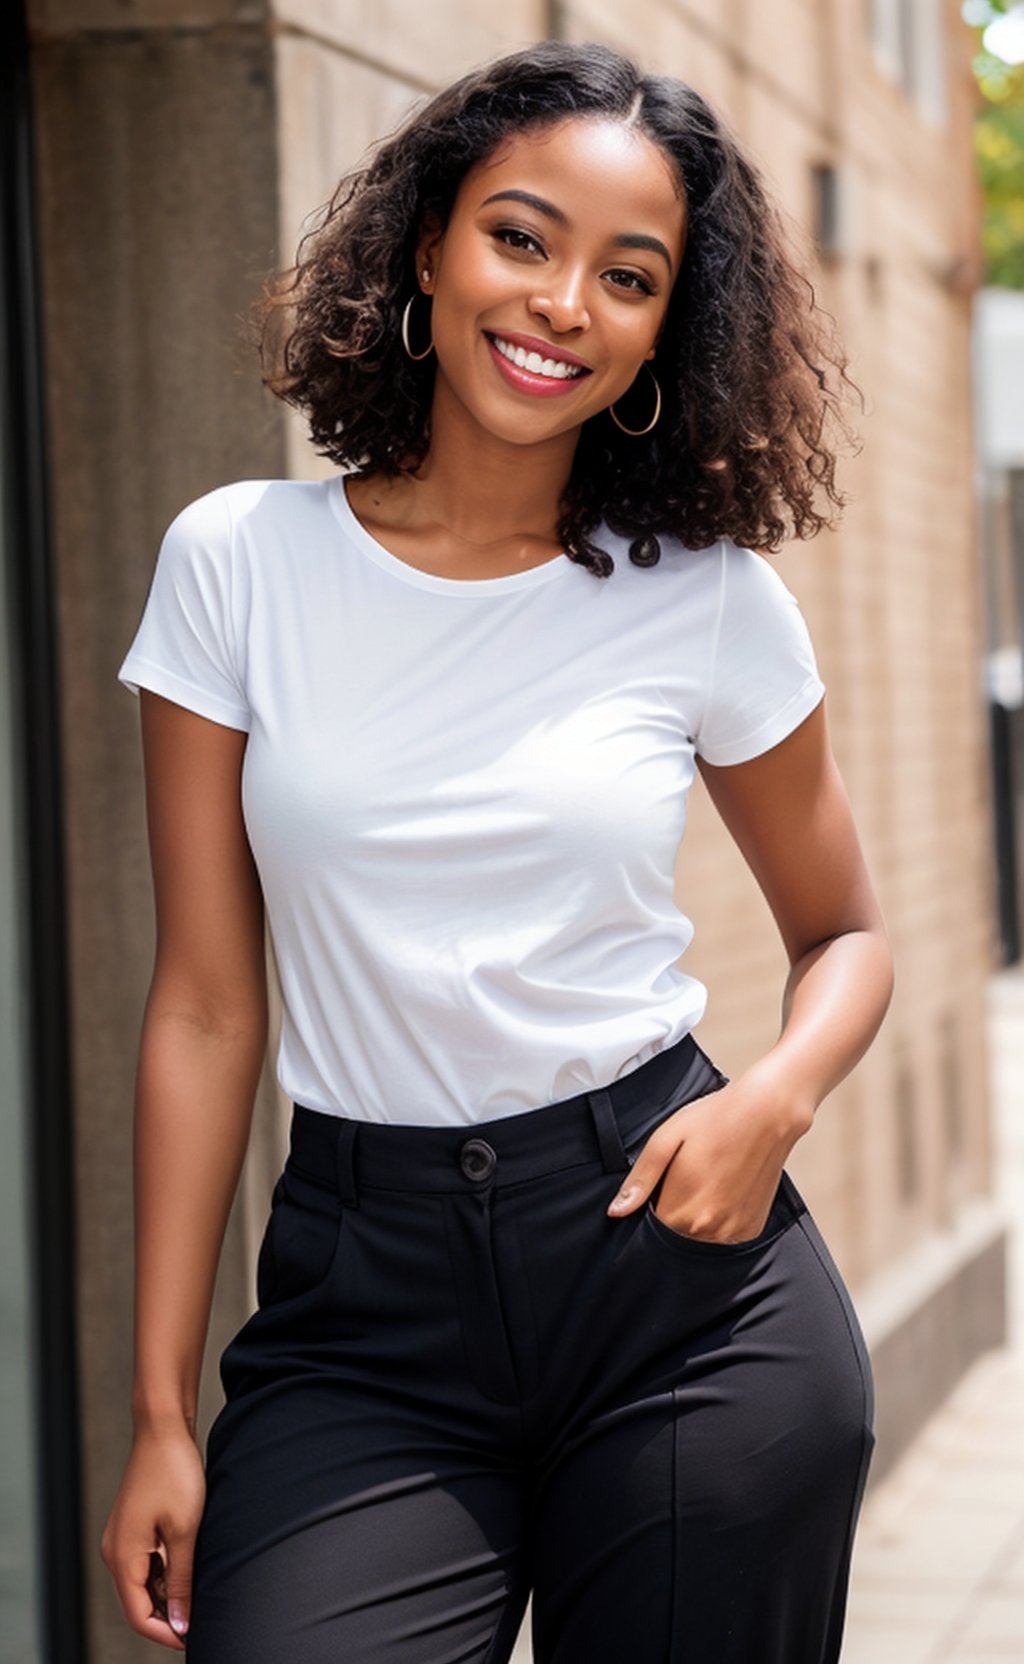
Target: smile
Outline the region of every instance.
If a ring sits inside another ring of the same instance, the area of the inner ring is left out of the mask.
[[[547,356],[536,350],[530,350],[498,335],[485,332],[485,337],[494,362],[506,381],[519,391],[536,395],[550,395],[567,393],[591,373],[589,367],[566,358]]]
[[[527,370],[533,374],[563,379],[577,379],[587,373],[583,367],[560,359],[544,358],[536,351],[528,352],[524,349],[506,341],[498,335],[490,337],[497,349],[504,357],[521,369]]]

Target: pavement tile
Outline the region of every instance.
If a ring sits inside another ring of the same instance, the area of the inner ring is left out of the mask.
[[[1010,1344],[979,1357],[887,1476],[867,1492],[855,1540],[842,1664],[1008,1664],[1024,1664],[1024,1250],[1019,1231],[1011,1247],[1008,1291]],[[999,1193],[1013,1220],[1024,1220],[1024,1119],[1017,1108],[1024,1100],[1024,979],[996,978],[990,1010],[991,1080]]]
[[[1024,1660],[1024,1592],[999,1584],[980,1591],[972,1598],[958,1638],[966,1642],[1015,1642],[1019,1649],[1019,1656]]]
[[[1024,1487],[1020,1469],[1009,1471],[986,1460],[982,1465],[976,1462],[944,1463],[930,1494],[945,1505],[954,1501],[963,1512],[973,1514],[983,1510],[1014,1519],[1019,1518],[1024,1508]]]
[[[1000,1514],[964,1514],[959,1508],[939,1502],[907,1519],[901,1527],[875,1527],[871,1519],[864,1519],[855,1545],[851,1579],[866,1576],[885,1582],[904,1579],[949,1580],[958,1584],[978,1582],[1014,1536],[1018,1521]]]
[[[849,1621],[859,1625],[928,1630],[933,1635],[937,1624],[947,1628],[968,1609],[976,1594],[976,1586],[951,1584],[944,1580],[878,1580],[863,1578],[850,1590]]]
[[[863,1622],[847,1630],[839,1664],[933,1664],[934,1650],[934,1628],[930,1624],[918,1629],[893,1629],[891,1625]]]
[[[1008,1563],[1001,1579],[1002,1584],[1009,1585],[1024,1584],[1024,1540],[1017,1547],[1012,1557]]]
[[[983,1425],[957,1426],[944,1424],[935,1430],[929,1441],[929,1450],[941,1461],[949,1463],[974,1463],[981,1467],[994,1466],[1020,1474],[1024,1467],[1024,1435],[1018,1433],[1015,1441],[1011,1429],[1008,1434]]]
[[[1018,1642],[979,1642],[971,1643],[960,1640],[952,1643],[949,1648],[943,1646],[927,1658],[926,1664],[981,1664],[984,1660],[992,1664],[1007,1664],[1007,1660],[1014,1660],[1016,1664],[1021,1664],[1022,1653]],[[880,1657],[875,1659],[875,1664],[888,1664],[887,1660]],[[845,1652],[841,1664],[847,1664]]]

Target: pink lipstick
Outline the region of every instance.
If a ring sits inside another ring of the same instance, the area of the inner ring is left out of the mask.
[[[506,334],[485,332],[485,338],[492,358],[505,380],[518,391],[541,397],[568,393],[589,375],[590,369],[577,355],[533,337],[514,332]]]

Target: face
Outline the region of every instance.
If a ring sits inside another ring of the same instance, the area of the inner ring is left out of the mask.
[[[418,244],[417,281],[433,299],[431,328],[437,356],[434,414],[453,409],[494,436],[522,445],[568,434],[623,395],[653,354],[685,248],[686,205],[670,158],[647,138],[619,121],[572,117],[544,130],[511,137],[464,177],[447,228],[425,227]]]

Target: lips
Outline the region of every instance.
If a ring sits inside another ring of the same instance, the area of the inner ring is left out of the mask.
[[[591,373],[589,367],[577,356],[533,337],[513,333],[484,332],[494,363],[506,380],[520,391],[542,395],[568,393]]]

